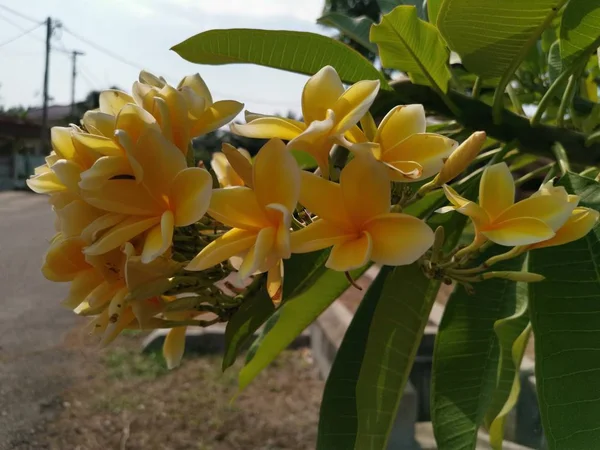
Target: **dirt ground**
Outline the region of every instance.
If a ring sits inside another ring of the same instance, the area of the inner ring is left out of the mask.
[[[91,349],[85,351],[75,379],[81,380],[64,392],[56,407],[56,415],[22,448],[59,450],[68,449],[91,450],[119,449],[196,449],[200,450],[277,449],[311,449],[315,447],[318,414],[323,386],[312,363],[310,353],[306,349],[286,351],[232,402],[237,389],[236,378],[240,363],[221,374],[219,355],[194,356],[186,357],[181,367],[172,371],[167,370],[160,354],[141,355],[139,351],[140,335],[122,336],[111,348],[99,353]],[[71,339],[70,345],[77,348],[79,339]]]

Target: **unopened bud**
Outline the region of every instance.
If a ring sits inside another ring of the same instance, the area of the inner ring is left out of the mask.
[[[493,271],[482,274],[482,278],[485,280],[494,278],[505,279],[520,282],[537,282],[542,281],[546,278],[539,274],[527,272],[503,271]]]
[[[441,186],[455,178],[467,168],[479,153],[486,139],[486,133],[482,131],[475,132],[460,145],[447,159],[439,173],[432,182],[436,186]]]

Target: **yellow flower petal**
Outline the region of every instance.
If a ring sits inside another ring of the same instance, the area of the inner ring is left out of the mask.
[[[579,239],[585,236],[594,226],[598,222],[599,214],[597,211],[586,208],[576,208],[571,215],[565,224],[557,230],[555,236],[548,240],[537,243],[529,247],[530,250],[540,248],[562,245]]]
[[[230,227],[254,230],[270,226],[270,224],[263,209],[258,204],[255,193],[250,189],[246,187],[234,187],[230,188],[213,190],[208,212],[213,218]]]
[[[492,229],[488,229],[480,230],[482,235],[491,241],[503,246],[514,246],[529,245],[552,238],[556,234],[549,226],[542,221],[538,219],[530,217],[521,217],[512,219],[499,223],[495,223]]]
[[[233,169],[227,158],[223,152],[216,152],[212,154],[210,165],[216,176],[219,182],[220,187],[241,186],[245,185],[244,181]],[[224,147],[229,144],[223,144]]]
[[[120,223],[128,217],[122,214],[110,213],[106,213],[95,220],[85,227],[81,232],[81,236],[84,241],[90,244],[98,238],[98,234]]]
[[[163,199],[157,199],[153,197],[143,185],[137,183],[133,180],[114,179],[109,181],[104,184],[101,190],[82,191],[82,195],[85,200],[93,206],[107,211],[112,212],[130,215],[153,216],[160,216],[167,206]]]
[[[135,320],[135,316],[132,311],[131,307],[127,307],[117,318],[116,322],[111,321],[113,316],[109,316],[109,321],[99,346],[103,348],[110,344],[121,332],[132,324]],[[116,301],[122,301],[121,299]]]
[[[337,225],[341,229],[348,228],[350,223],[350,217],[345,207],[341,186],[306,171],[301,171],[301,185],[299,201],[310,212],[327,221]]]
[[[51,138],[52,148],[58,157],[60,159],[75,160],[77,156],[77,152],[72,141],[72,133],[73,129],[70,127],[51,127]]]
[[[444,161],[448,158],[457,147],[457,142],[441,135],[430,133],[413,134],[392,147],[382,147],[382,153],[381,160],[385,162],[392,163],[399,161],[413,161],[422,166],[422,172],[419,179],[428,178],[438,173],[444,165]]]
[[[411,105],[403,105],[397,106],[388,112],[381,122],[375,135],[374,142],[379,143],[384,149],[388,150],[414,134],[426,132],[426,116],[423,106],[419,104],[413,104]]]
[[[185,350],[185,340],[187,327],[182,326],[170,329],[163,344],[163,355],[169,370],[173,369],[179,366]]]
[[[61,192],[67,190],[66,186],[64,186],[55,173],[51,171],[47,171],[38,175],[34,175],[26,181],[27,186],[34,192],[40,194],[48,194]]]
[[[245,137],[269,139],[274,138],[278,138],[284,140],[292,140],[303,132],[306,128],[306,124],[291,119],[275,117],[260,117],[246,124],[241,124],[231,123],[230,128],[231,132]]]
[[[160,88],[167,84],[164,78],[160,76],[157,76],[145,70],[140,70],[139,80],[140,82],[151,86]]]
[[[150,113],[139,106],[134,104],[127,104],[121,109],[116,117],[116,129],[125,131],[135,145],[143,133],[150,129],[160,133],[160,129],[154,117]]]
[[[94,135],[85,133],[73,132],[72,135],[73,144],[77,150],[78,153],[89,152],[94,152],[98,154],[98,157],[103,155],[108,156],[120,156],[124,154],[123,150],[119,146],[112,138],[110,138],[98,135]]]
[[[70,191],[74,193],[79,193],[79,186],[80,176],[82,172],[82,167],[78,164],[72,161],[62,159],[54,164],[51,169],[55,173],[61,184],[65,186]]]
[[[172,211],[165,211],[161,217],[160,224],[151,228],[148,232],[145,238],[141,258],[142,263],[148,264],[163,254],[171,246],[172,242],[174,227],[174,217]]]
[[[336,120],[336,125],[333,134],[339,133],[343,134],[357,124],[362,117],[366,114],[377,95],[379,90],[380,84],[379,80],[361,80],[353,85],[341,95],[332,108],[335,114]]]
[[[267,281],[267,291],[274,304],[277,306],[282,300],[283,288],[283,281],[284,265],[281,259],[272,267],[268,270]]]
[[[241,266],[240,266],[238,274],[241,279],[245,279],[253,274],[263,265],[265,260],[273,249],[275,243],[276,229],[272,227],[264,228],[259,231],[256,237],[255,244],[250,249],[244,258]]]
[[[341,229],[331,222],[320,219],[300,230],[292,232],[290,236],[291,249],[292,253],[305,253],[323,249],[351,240],[356,239],[357,233]]]
[[[60,224],[61,233],[67,238],[80,236],[85,228],[101,216],[105,214],[104,213],[81,200],[75,200],[56,211]]]
[[[300,170],[293,156],[286,148],[285,144],[280,139],[271,139],[260,149],[253,165],[253,188],[258,202],[264,209],[268,205],[273,203],[282,205],[290,212],[294,210],[297,204],[300,192]]]
[[[212,177],[206,170],[199,168],[188,168],[179,172],[171,184],[169,197],[170,201],[170,206],[173,211],[175,219],[175,226],[188,226],[198,221],[207,212],[210,202],[212,191]]]
[[[115,116],[96,110],[88,111],[83,115],[82,124],[89,133],[103,136],[109,138],[113,137],[116,126]]]
[[[177,87],[180,89],[184,87],[189,87],[196,95],[205,100],[206,107],[207,106],[211,105],[213,102],[212,96],[206,84],[199,74],[192,74],[184,77],[179,83]]]
[[[257,236],[256,232],[233,228],[205,247],[187,266],[185,270],[196,271],[205,270],[218,264],[234,256],[246,251],[254,245]]]
[[[406,182],[410,182],[418,180],[422,178],[423,168],[420,164],[414,161],[395,161],[393,162],[383,162],[383,164],[389,168],[388,174],[390,175],[390,179],[394,181]]]
[[[147,218],[142,217],[132,216],[112,228],[93,244],[85,248],[84,253],[88,255],[100,255],[108,252],[118,247],[144,232],[160,222],[160,216]]]
[[[505,210],[514,204],[515,192],[515,187],[512,175],[506,163],[500,163],[487,167],[484,171],[480,182],[479,201],[480,206],[485,210],[492,221]]]
[[[569,218],[576,205],[575,203],[570,203],[563,198],[557,196],[547,195],[539,195],[541,196],[531,197],[518,202],[507,209],[500,215],[496,218],[494,222],[502,222],[508,220],[524,217],[531,217],[542,221],[555,231],[559,229]]]
[[[461,196],[452,188],[448,185],[444,185],[443,188],[445,194],[447,198],[453,205],[455,210],[471,218],[476,226],[479,227],[486,226],[490,220],[486,211],[477,204]]]
[[[323,120],[326,115],[326,111],[331,108],[344,92],[344,88],[339,76],[334,68],[330,66],[325,66],[309,79],[304,88],[302,94],[302,112],[304,121],[308,124],[316,120]]]
[[[159,121],[164,135],[173,142],[176,147],[182,151],[184,155],[187,154],[191,136],[190,130],[191,124],[188,114],[187,102],[181,92],[167,84],[159,92],[160,97],[156,97],[155,101],[157,105],[162,104],[166,105],[166,111],[162,113],[163,120]]]
[[[79,188],[86,190],[96,190],[101,189],[104,184],[113,177],[126,175],[133,176],[134,174],[128,159],[123,155],[121,156],[104,156],[100,158],[93,164],[91,168],[81,173],[81,179],[79,183]]]
[[[68,308],[73,309],[80,305],[93,290],[104,281],[101,275],[93,268],[89,268],[89,269],[79,272],[71,282],[68,295],[61,303],[64,306]]]
[[[83,240],[76,238],[65,239],[61,237],[52,242],[44,259],[44,263],[42,267],[42,273],[47,280],[58,282],[69,281],[73,280],[78,273],[91,267],[86,262],[82,250],[85,244]]]
[[[423,221],[415,217],[403,214],[389,213],[376,217],[369,222],[365,226],[373,241],[371,260],[378,264],[395,266],[411,264],[423,255],[433,244],[434,234],[430,227]]]
[[[376,161],[371,155],[357,156],[341,171],[340,182],[345,206],[352,221],[359,228],[367,221],[381,214],[389,212],[391,200],[390,183],[387,169]]]
[[[135,103],[134,98],[124,92],[118,90],[110,89],[111,90],[106,90],[100,93],[99,100],[100,111],[104,113],[116,116],[123,107],[127,104],[131,103],[131,104]]]
[[[370,260],[373,245],[371,235],[367,232],[363,232],[361,236],[355,239],[334,245],[332,249],[329,257],[325,265],[332,270],[341,271],[348,271],[362,267]]]
[[[217,101],[211,105],[199,116],[192,122],[191,132],[191,136],[194,137],[200,136],[215,130],[231,122],[242,110],[244,106],[242,103],[230,100]]]
[[[228,163],[235,174],[242,180],[242,184],[238,185],[245,185],[251,188],[253,187],[253,172],[250,154],[244,149],[237,149],[229,144],[224,143],[222,146],[222,151]],[[233,186],[237,184],[229,184]],[[218,153],[214,155],[215,157]]]
[[[288,144],[288,149],[305,151],[314,157],[317,162],[323,176],[328,176],[329,170],[329,154],[334,144],[333,136],[330,135],[335,125],[335,116],[332,110],[328,110],[326,118],[321,121],[314,121],[300,134],[293,139]]]

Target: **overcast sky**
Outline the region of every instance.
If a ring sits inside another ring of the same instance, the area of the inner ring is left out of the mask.
[[[116,85],[128,91],[142,67],[163,77],[175,85],[183,75],[199,72],[205,80],[215,99],[233,99],[246,103],[246,109],[264,113],[299,111],[300,94],[307,77],[272,69],[246,65],[206,66],[195,65],[182,59],[168,48],[193,35],[214,28],[253,28],[298,30],[332,34],[331,30],[314,24],[322,10],[324,0],[0,0],[0,4],[40,21],[49,16],[62,22],[66,28],[110,50],[131,63],[134,67],[122,63],[102,53],[63,30],[56,30],[52,45],[57,49],[75,49],[86,53],[78,59],[80,69],[75,97],[82,100],[90,90]],[[0,7],[0,104],[7,106],[21,105],[28,106],[40,105],[43,75],[45,26],[7,44],[2,44],[37,25]],[[50,94],[54,103],[70,103],[71,64],[70,55],[54,50],[51,55]]]

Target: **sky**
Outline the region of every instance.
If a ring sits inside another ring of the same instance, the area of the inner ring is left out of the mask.
[[[53,50],[50,59],[50,95],[54,104],[66,104],[70,103],[71,81],[71,56],[63,50],[77,50],[86,53],[78,58],[79,73],[76,85],[76,99],[82,100],[90,90],[100,90],[115,85],[128,92],[142,68],[163,76],[174,85],[185,75],[198,73],[203,77],[216,100],[234,99],[245,103],[245,108],[253,112],[285,114],[289,110],[299,114],[301,90],[308,77],[272,69],[244,64],[216,66],[191,64],[168,49],[191,36],[210,29],[239,28],[282,29],[314,32],[330,35],[334,32],[315,23],[323,8],[323,0],[0,0],[0,105],[7,107],[18,105],[31,106],[41,105],[43,79],[45,26],[41,26],[30,33],[8,43],[7,41],[36,26],[36,23],[9,12],[4,6],[40,22],[49,16],[63,24],[64,28],[57,28],[52,39]],[[125,64],[101,52],[70,34],[68,30],[109,50],[131,64]]]

